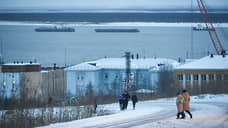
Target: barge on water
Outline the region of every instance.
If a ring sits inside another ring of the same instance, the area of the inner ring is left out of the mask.
[[[199,24],[195,27],[193,27],[193,30],[196,31],[209,31],[207,30],[212,31],[212,28],[204,26],[200,24]]]
[[[95,32],[115,32],[128,33],[134,33],[141,32],[137,29],[95,29]]]
[[[75,29],[70,27],[55,26],[53,27],[44,27],[36,28],[35,31],[38,32],[75,32]]]

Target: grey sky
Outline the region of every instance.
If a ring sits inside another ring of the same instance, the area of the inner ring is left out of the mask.
[[[0,0],[0,9],[21,9],[46,8],[64,8],[83,9],[187,9],[191,7],[191,0]],[[208,8],[219,9],[228,9],[228,0],[204,0]],[[196,0],[193,0],[193,4],[196,8],[197,7]]]

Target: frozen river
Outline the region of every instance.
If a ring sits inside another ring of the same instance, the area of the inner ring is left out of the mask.
[[[68,65],[77,64],[84,61],[93,60],[105,57],[119,57],[123,56],[125,51],[129,51],[135,54],[139,53],[140,57],[167,57],[176,59],[180,57],[184,58],[193,56],[193,58],[198,58],[207,55],[208,51],[215,53],[215,51],[210,39],[207,31],[192,31],[192,26],[198,25],[196,23],[192,25],[188,23],[177,24],[173,23],[128,23],[120,24],[122,23],[104,24],[88,24],[84,23],[82,24],[68,23],[69,26],[73,26],[75,28],[75,32],[35,32],[34,29],[46,24],[28,23],[30,24],[13,22],[1,22],[0,29],[0,39],[4,57],[6,61],[22,60],[27,61],[36,59],[43,65],[52,65],[53,63],[62,66],[66,63]],[[228,28],[226,24],[224,25],[217,24],[216,27],[217,32],[225,50],[228,50]],[[141,32],[135,33],[97,33],[93,30],[99,28],[122,28],[137,29]]]

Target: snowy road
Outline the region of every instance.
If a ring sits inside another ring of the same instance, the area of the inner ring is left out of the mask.
[[[184,126],[190,128],[200,127],[201,128],[228,128],[228,103],[227,98],[228,100],[228,95],[216,95],[218,96],[211,95],[207,95],[204,97],[192,97],[191,108],[193,115],[193,119],[190,119],[187,115],[187,118],[183,120],[176,120],[176,107],[174,98],[170,99],[163,99],[152,101],[141,102],[137,104],[136,110],[132,110],[131,104],[129,104],[129,110],[122,112],[117,111],[118,107],[118,104],[113,104],[104,106],[111,109],[117,112],[116,114],[106,116],[90,118],[86,119],[69,122],[53,124],[46,127],[59,128],[117,128],[149,128],[153,127],[158,128],[156,127],[163,128],[180,128]]]

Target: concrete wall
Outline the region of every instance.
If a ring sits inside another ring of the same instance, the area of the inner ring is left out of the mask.
[[[66,75],[65,71],[61,70],[54,70],[56,71],[44,72],[27,72],[23,73],[22,84],[22,92],[23,100],[27,101],[31,101],[31,100],[40,102],[45,103],[52,103],[56,101],[63,101],[66,95]]]

